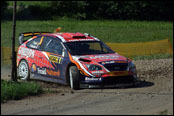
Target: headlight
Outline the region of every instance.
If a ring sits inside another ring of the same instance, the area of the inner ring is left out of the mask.
[[[129,68],[135,68],[135,65],[131,62],[128,63]]]
[[[136,69],[134,63],[130,62],[128,64],[128,70],[127,68],[128,72],[130,69],[132,72],[136,72]]]
[[[102,68],[98,65],[89,64],[85,64],[87,67],[89,71],[100,70],[102,70]]]

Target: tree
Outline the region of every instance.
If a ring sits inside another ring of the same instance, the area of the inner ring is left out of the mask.
[[[1,19],[4,19],[7,8],[8,4],[7,1],[5,1],[1,0]]]

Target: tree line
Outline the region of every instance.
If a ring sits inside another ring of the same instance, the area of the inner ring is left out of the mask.
[[[17,14],[17,19],[20,20],[49,20],[56,19],[62,17],[70,18],[74,19],[87,20],[109,19],[116,20],[156,20],[173,21],[173,1],[46,1],[47,5],[41,6],[43,5],[30,5],[26,7],[26,6],[22,4],[18,5]],[[1,1],[1,20],[8,20],[12,19],[12,9],[8,8],[8,3],[5,1]]]

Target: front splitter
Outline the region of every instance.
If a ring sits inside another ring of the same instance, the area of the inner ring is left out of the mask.
[[[114,84],[110,85],[106,84],[80,84],[80,88],[110,88],[123,87],[127,87],[134,86],[140,83],[141,82],[137,81],[132,83],[128,83]]]

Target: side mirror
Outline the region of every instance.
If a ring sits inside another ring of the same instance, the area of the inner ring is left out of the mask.
[[[65,49],[63,49],[62,52],[62,56],[64,57],[68,57],[68,55]]]

